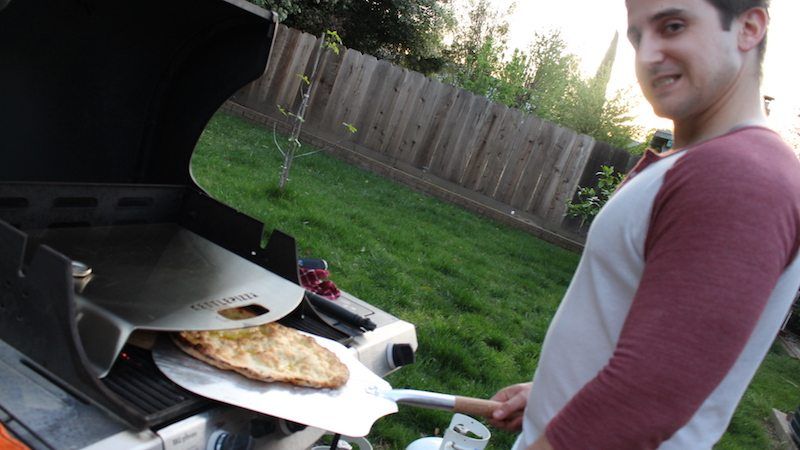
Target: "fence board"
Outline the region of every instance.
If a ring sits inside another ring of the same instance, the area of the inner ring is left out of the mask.
[[[367,95],[374,72],[378,65],[378,61],[375,57],[368,55],[363,55],[361,60],[360,69],[354,83],[351,85],[351,89],[343,100],[341,106],[341,114],[336,121],[331,124],[332,130],[336,135],[349,140],[357,139],[357,137],[351,136],[340,126],[342,122],[354,124],[358,127],[357,121],[359,120],[360,112],[365,108],[368,101]]]
[[[305,84],[301,77],[311,75],[310,70],[313,65],[316,54],[317,46],[317,39],[313,36],[306,33],[302,33],[296,43],[296,47],[291,51],[296,55],[292,63],[282,86],[279,92],[278,104],[290,108],[291,111],[297,111],[302,100],[302,88],[305,88]]]
[[[509,158],[508,164],[498,184],[497,194],[493,197],[500,201],[510,204],[512,199],[522,180],[521,179],[527,165],[529,159],[532,158],[535,152],[535,140],[537,135],[541,129],[542,124],[542,120],[535,116],[527,116],[519,134],[520,138],[517,144],[518,150],[515,155]]]
[[[322,123],[318,124],[320,129],[328,130],[331,123],[337,123],[337,118],[338,110],[351,89],[351,85],[356,82],[357,74],[357,69],[363,55],[359,52],[349,49],[345,51],[334,80],[328,102],[325,106],[322,116]]]
[[[360,141],[365,147],[373,149],[380,150],[391,131],[391,122],[394,106],[398,99],[397,95],[408,71],[400,68],[386,61],[380,61],[372,78],[370,90],[367,96],[367,104],[357,124],[363,132],[359,131]]]
[[[563,171],[570,156],[571,148],[578,135],[563,128],[559,127],[561,131],[554,143],[554,148],[552,157],[547,165],[550,169],[544,171],[537,189],[537,196],[528,211],[540,217],[547,217],[549,202],[555,192],[557,185],[561,180]]]
[[[506,171],[510,171],[509,164],[516,156],[520,152],[521,142],[524,137],[522,127],[525,123],[525,114],[518,110],[512,109],[511,114],[507,116],[506,130],[499,136],[499,141],[504,143],[501,153],[497,153],[495,158],[491,175],[487,177],[486,194],[493,198],[497,198],[500,182]]]
[[[408,70],[391,65],[391,70],[386,79],[384,92],[379,97],[380,102],[375,119],[375,127],[371,132],[368,139],[369,147],[381,152],[386,148],[389,139],[393,133],[395,125],[395,115],[396,105],[400,99],[398,95],[402,86],[405,84],[405,79],[412,73]]]
[[[551,197],[549,206],[545,215],[548,221],[557,226],[559,225],[562,219],[567,213],[567,203],[572,197],[577,188],[578,181],[582,170],[591,152],[591,148],[594,143],[594,139],[585,135],[576,135],[575,143],[571,147],[572,149],[568,160],[564,168],[560,181],[556,186],[555,192]]]
[[[323,55],[320,61],[317,80],[311,94],[306,122],[307,126],[313,130],[319,130],[324,123],[325,119],[325,109],[329,102],[333,92],[335,81],[343,59],[343,55],[337,55],[328,49]]]
[[[481,137],[477,142],[477,146],[470,156],[468,163],[466,172],[462,182],[464,186],[477,191],[481,179],[484,171],[487,167],[490,156],[496,144],[496,137],[506,114],[510,109],[503,105],[492,103],[490,107],[490,112],[483,124],[479,133]]]
[[[419,150],[415,156],[415,166],[429,171],[431,163],[436,152],[444,129],[443,125],[452,109],[456,97],[460,90],[453,86],[440,83],[437,81],[436,83],[440,84],[439,91],[431,120],[428,124],[426,132],[423,136],[420,145]]]
[[[364,96],[364,100],[355,117],[353,123],[359,128],[359,132],[354,141],[363,146],[369,132],[375,127],[375,115],[379,107],[380,96],[383,89],[383,82],[386,78],[392,65],[386,61],[381,60],[376,62],[372,75],[368,81],[362,85]]]
[[[299,69],[299,67],[304,66],[306,60],[295,52],[303,34],[295,30],[289,29],[286,35],[283,45],[282,57],[280,62],[280,66],[276,68],[269,83],[269,88],[265,95],[264,99],[260,104],[259,110],[267,114],[274,114],[276,110],[276,105],[280,104],[286,96],[286,91],[294,75]],[[284,100],[283,106],[287,107],[291,105],[286,105]]]
[[[554,211],[561,206],[557,204],[558,191],[565,182],[568,182],[568,169],[577,155],[577,150],[579,146],[580,135],[570,136],[571,142],[565,146],[561,156],[554,167],[554,176],[549,182],[542,198],[541,209],[540,215],[545,218],[548,222],[552,222]]]
[[[477,113],[471,117],[469,124],[472,130],[469,134],[464,134],[458,145],[464,149],[459,155],[463,155],[463,160],[457,162],[453,169],[453,177],[461,185],[466,186],[466,179],[470,168],[476,158],[477,151],[485,144],[494,123],[497,119],[495,115],[496,111],[492,107],[493,103],[486,98],[475,96],[473,108]]]
[[[488,154],[487,162],[483,171],[481,178],[475,188],[479,191],[490,197],[494,197],[498,183],[505,169],[508,160],[518,149],[514,148],[515,136],[516,131],[522,121],[523,114],[519,111],[514,109],[509,109],[501,122],[493,139],[494,143],[491,153]]]
[[[249,106],[259,110],[263,110],[262,105],[267,104],[274,105],[274,101],[267,101],[269,94],[273,92],[272,85],[273,87],[276,72],[283,66],[282,62],[285,62],[294,57],[285,51],[288,38],[293,31],[286,26],[280,25],[276,28],[276,33],[271,50],[269,62],[264,74],[257,83],[256,96],[249,96],[252,102]]]
[[[458,89],[452,106],[442,127],[442,133],[435,153],[431,161],[430,168],[431,173],[441,177],[447,179],[447,168],[449,163],[454,159],[458,159],[466,150],[458,147],[457,143],[467,123],[466,119],[470,112],[470,108],[474,94],[464,90]]]
[[[446,164],[442,170],[442,173],[445,178],[456,183],[460,182],[471,154],[475,147],[481,125],[490,111],[488,99],[473,94],[469,96],[469,103],[456,139],[452,146],[453,150],[453,154],[446,160]]]
[[[431,121],[439,92],[443,85],[427,77],[423,86],[415,102],[415,109],[412,113],[404,132],[397,154],[397,160],[411,164],[415,161],[422,145],[422,140]]]
[[[398,100],[395,104],[392,114],[392,123],[390,133],[388,138],[380,150],[382,152],[393,158],[397,158],[402,143],[405,130],[413,116],[418,113],[416,107],[420,97],[423,88],[429,79],[419,72],[410,72],[405,76],[397,94]]]
[[[538,134],[535,140],[532,150],[532,155],[529,159],[520,177],[521,181],[517,188],[512,196],[511,205],[520,210],[527,211],[529,207],[533,202],[536,197],[539,184],[554,147],[553,143],[561,129],[554,124],[550,122],[543,121]]]

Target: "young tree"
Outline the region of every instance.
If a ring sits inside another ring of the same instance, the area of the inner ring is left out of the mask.
[[[290,172],[295,159],[316,153],[320,150],[297,154],[301,148],[300,135],[309,103],[311,94],[317,82],[317,71],[322,54],[327,50],[334,52],[338,55],[342,42],[337,32],[328,30],[321,37],[310,76],[303,74],[298,74],[302,81],[301,90],[301,100],[296,112],[288,111],[283,105],[276,105],[283,115],[289,118],[292,124],[292,130],[289,139],[289,146],[285,150],[275,138],[274,142],[275,146],[281,153],[284,159],[282,165],[278,188],[280,192],[284,191],[289,179]],[[356,128],[352,124],[342,123],[349,133],[356,133]]]

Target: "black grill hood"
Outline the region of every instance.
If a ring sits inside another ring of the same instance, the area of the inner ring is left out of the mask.
[[[192,184],[189,169],[191,154],[204,127],[221,104],[241,87],[260,76],[265,68],[275,28],[273,15],[242,0],[12,0],[0,15],[0,181],[90,183],[161,184],[181,185]]]
[[[188,411],[181,406],[155,413],[141,408],[114,386],[119,382],[112,374],[101,380],[92,369],[83,341],[98,343],[119,336],[106,319],[94,323],[81,321],[92,308],[77,303],[69,248],[41,239],[44,232],[67,228],[89,234],[96,227],[130,226],[129,231],[156,226],[189,231],[297,284],[297,249],[293,237],[274,231],[265,249],[262,245],[264,224],[212,198],[193,182],[190,171],[191,154],[206,123],[225,100],[265,70],[276,27],[272,14],[240,0],[0,0],[0,340],[25,356],[23,363],[84,403],[90,402],[136,429],[169,424]],[[136,260],[124,252],[116,254],[123,265]],[[100,241],[92,241],[99,253],[109,248]],[[86,330],[101,332],[100,338],[87,338]],[[167,245],[152,240],[151,247]]]

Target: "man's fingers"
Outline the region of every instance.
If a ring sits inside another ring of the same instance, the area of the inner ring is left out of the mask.
[[[509,399],[510,394],[508,389],[503,389],[490,398],[490,400],[502,402],[504,402]]]
[[[489,420],[490,425],[496,428],[508,431],[520,431],[523,418],[523,411],[518,411],[513,414],[509,415],[506,419],[502,420],[498,420],[492,419]]]
[[[502,403],[496,408],[488,422],[496,428],[509,431],[520,431],[525,407],[527,403],[528,395],[530,391],[531,383],[522,383],[509,386],[497,392],[491,399]]]
[[[527,396],[518,393],[503,403],[494,411],[492,416],[494,419],[503,420],[513,413],[524,409],[527,401]]]

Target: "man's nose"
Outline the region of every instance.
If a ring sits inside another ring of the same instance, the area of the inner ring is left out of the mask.
[[[636,53],[636,59],[639,64],[647,66],[663,62],[665,55],[663,47],[658,39],[651,37],[643,36],[640,41]]]

